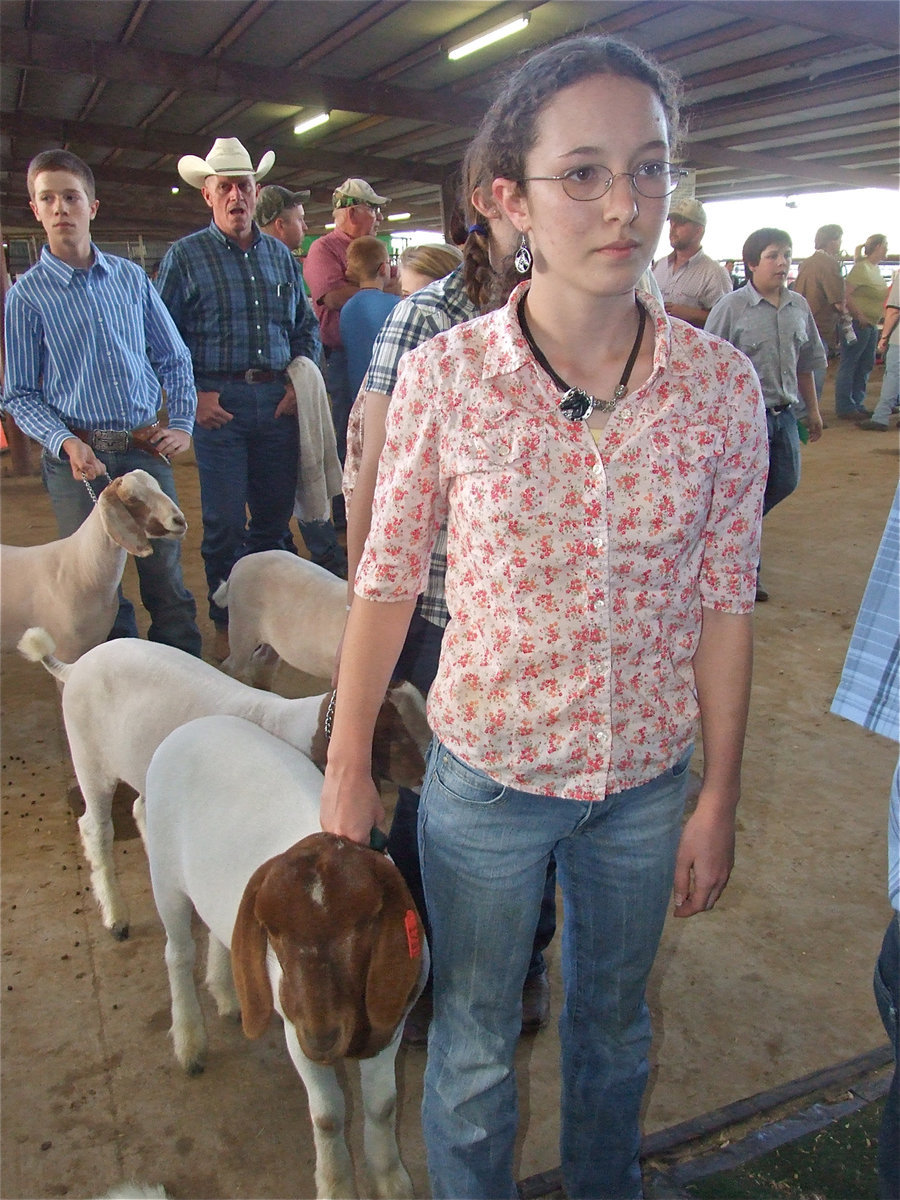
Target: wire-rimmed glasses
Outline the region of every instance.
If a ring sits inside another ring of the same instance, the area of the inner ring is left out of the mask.
[[[601,198],[609,192],[615,179],[621,175],[631,179],[634,190],[646,198],[661,199],[671,194],[677,186],[680,179],[688,175],[687,170],[665,161],[652,160],[640,164],[633,173],[623,172],[614,174],[601,164],[585,164],[574,167],[560,175],[526,177],[525,182],[536,180],[557,181],[561,183],[567,196],[576,201],[591,201]]]

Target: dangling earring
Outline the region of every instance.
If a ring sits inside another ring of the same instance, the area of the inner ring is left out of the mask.
[[[514,261],[514,265],[517,273],[524,276],[531,270],[532,264],[532,256],[524,231],[521,235],[520,244],[515,254]]]

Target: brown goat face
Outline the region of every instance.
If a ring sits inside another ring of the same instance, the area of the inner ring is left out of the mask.
[[[422,928],[408,891],[395,865],[374,851],[325,833],[312,835],[271,861],[256,896],[255,917],[264,928],[282,969],[280,1000],[285,1016],[293,1025],[304,1053],[314,1061],[329,1065],[344,1057],[363,1058],[375,1055],[391,1041],[420,973]]]
[[[138,525],[146,531],[148,536],[155,538],[178,539],[183,537],[187,529],[187,521],[179,510],[165,512],[165,520],[160,518],[145,501],[128,497],[123,500],[125,507]]]

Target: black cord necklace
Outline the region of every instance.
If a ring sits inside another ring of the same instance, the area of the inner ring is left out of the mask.
[[[637,334],[619,382],[610,400],[599,400],[578,387],[570,386],[558,375],[536,343],[529,328],[525,314],[525,296],[523,295],[517,308],[520,327],[528,345],[537,361],[563,393],[558,406],[563,416],[572,421],[585,421],[594,410],[606,413],[614,411],[619,402],[627,393],[627,385],[640,349],[646,322],[646,310],[635,300],[639,316]]]

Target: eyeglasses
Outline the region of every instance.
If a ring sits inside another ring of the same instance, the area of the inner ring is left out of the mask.
[[[664,161],[649,161],[640,164],[634,173],[621,172],[615,175],[601,164],[587,164],[575,167],[560,175],[535,177],[526,177],[525,182],[536,180],[561,181],[565,194],[575,201],[591,201],[601,198],[609,192],[615,179],[621,175],[631,179],[634,191],[647,198],[659,199],[670,195],[676,188],[680,179],[688,175],[689,171]]]

